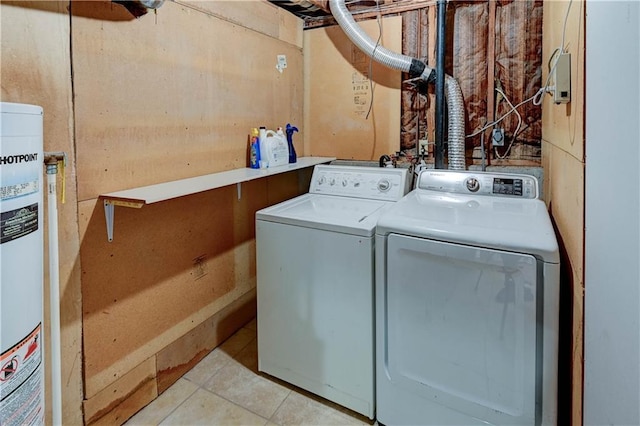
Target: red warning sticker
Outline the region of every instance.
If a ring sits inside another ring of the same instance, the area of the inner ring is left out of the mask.
[[[0,418],[3,426],[14,425],[32,425],[44,423],[43,396],[44,384],[42,374],[42,343],[41,323],[23,339],[0,355]]]

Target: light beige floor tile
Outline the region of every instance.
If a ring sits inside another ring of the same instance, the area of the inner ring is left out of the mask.
[[[236,355],[241,350],[250,342],[255,338],[255,331],[245,328],[240,328],[237,332],[230,337],[217,348],[222,350],[229,355],[232,356]]]
[[[233,358],[218,347],[211,352],[190,370],[186,373],[183,377],[199,385],[203,385],[216,373]]]
[[[253,339],[250,343],[245,346],[239,353],[235,355],[234,359],[243,366],[253,372],[257,374],[258,372],[258,358],[257,343],[257,339]]]
[[[209,426],[222,425],[258,425],[262,426],[266,424],[267,420],[252,413],[203,389],[199,389],[188,399],[173,412],[161,425],[178,425],[183,426],[187,425],[192,426],[205,425]]]
[[[238,363],[254,373],[263,377],[270,381],[278,384],[289,389],[293,389],[296,387],[291,384],[270,375],[258,372],[258,356],[257,339],[254,339],[234,357],[233,361]]]
[[[197,390],[199,386],[181,378],[157,398],[127,421],[125,424],[129,426],[140,425],[148,426],[151,425],[157,425],[175,409]]]
[[[320,402],[293,390],[271,418],[270,421],[283,426],[304,425],[368,425],[369,423],[348,415]]]
[[[200,385],[204,385],[207,381],[231,360],[233,356],[238,354],[248,343],[255,339],[255,333],[250,330],[242,328],[211,352],[183,376],[187,379]]]
[[[231,362],[226,365],[203,386],[218,395],[252,411],[266,418],[270,418],[287,396],[290,390],[283,386],[253,372],[237,362]]]

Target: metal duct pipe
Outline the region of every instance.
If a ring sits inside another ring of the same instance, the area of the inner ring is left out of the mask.
[[[345,0],[329,0],[331,12],[336,21],[351,41],[360,49],[373,59],[390,68],[408,73],[411,78],[420,78],[430,83],[435,83],[437,76],[437,72],[421,61],[415,58],[393,52],[377,44],[358,26],[345,5]],[[464,116],[464,105],[461,91],[457,82],[453,77],[444,76],[444,84],[448,110],[449,124],[449,169],[465,169],[464,148]]]

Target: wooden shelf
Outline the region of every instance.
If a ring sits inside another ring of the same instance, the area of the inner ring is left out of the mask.
[[[140,208],[147,204],[151,204],[235,184],[238,186],[238,196],[240,197],[240,183],[297,170],[333,161],[335,157],[301,157],[294,163],[281,166],[263,169],[253,169],[249,168],[237,169],[173,181],[103,194],[99,195],[104,203],[108,240],[113,241],[113,219],[115,206],[120,206],[132,208]]]

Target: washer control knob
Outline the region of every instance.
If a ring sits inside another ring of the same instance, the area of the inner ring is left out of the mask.
[[[391,187],[391,183],[386,179],[381,179],[380,181],[379,179],[377,186],[379,191],[383,192],[387,192]]]
[[[325,183],[326,181],[326,180],[324,176],[321,176],[318,180],[318,184],[321,185]]]
[[[472,192],[476,192],[480,189],[480,185],[479,181],[475,178],[471,177],[466,180],[466,186],[468,190]]]
[[[330,183],[331,186],[335,185],[336,181],[335,182],[335,178],[331,178],[329,183]]]
[[[346,187],[348,183],[346,179],[343,179],[342,182],[341,181],[343,187]]]

